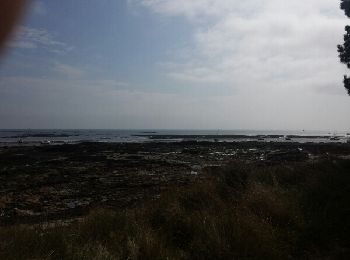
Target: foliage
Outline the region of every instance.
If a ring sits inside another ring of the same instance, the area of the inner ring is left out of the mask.
[[[340,8],[345,11],[345,13],[350,19],[350,1],[348,0],[341,0],[341,3]]]
[[[338,45],[338,50],[340,61],[345,64],[346,64],[349,69],[350,69],[350,26],[346,26],[345,29],[346,32],[344,36],[344,41],[343,45]],[[340,8],[344,10],[346,15],[350,18],[350,1],[348,0],[341,0],[341,3]],[[345,75],[343,81],[344,85],[347,90],[349,95],[350,95],[350,78]]]

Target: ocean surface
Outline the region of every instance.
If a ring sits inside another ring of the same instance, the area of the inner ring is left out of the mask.
[[[232,141],[254,141],[269,142],[273,141],[284,142],[347,142],[350,138],[350,133],[342,132],[312,131],[306,131],[302,130],[298,131],[257,130],[156,130],[117,130],[71,129],[67,130],[63,129],[5,129],[0,130],[0,145],[16,145],[54,144],[90,142],[162,142],[190,140],[213,141],[224,141],[228,142]]]

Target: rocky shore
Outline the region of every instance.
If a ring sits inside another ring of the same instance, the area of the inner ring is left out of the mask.
[[[74,218],[85,215],[93,208],[119,208],[132,207],[147,200],[156,199],[162,190],[175,186],[188,185],[206,176],[203,172],[213,167],[219,167],[233,160],[243,160],[263,165],[280,164],[287,161],[292,162],[315,160],[326,157],[350,158],[350,144],[339,143],[318,144],[314,143],[272,142],[209,142],[187,141],[183,142],[115,143],[85,143],[70,145],[55,145],[0,147],[0,225],[9,225],[19,223],[33,223]]]

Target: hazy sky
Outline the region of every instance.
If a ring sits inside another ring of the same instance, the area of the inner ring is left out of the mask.
[[[336,47],[342,40],[345,25],[350,22],[339,8],[339,0],[129,0],[42,0],[34,2],[22,24],[17,28],[16,37],[8,43],[9,49],[0,61],[0,128],[121,128],[224,129],[267,129],[350,130],[350,99],[342,85],[342,78],[347,69],[338,60]]]

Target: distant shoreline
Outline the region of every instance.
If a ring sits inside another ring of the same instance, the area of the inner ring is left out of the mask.
[[[74,144],[86,142],[111,143],[135,143],[158,142],[180,142],[184,141],[205,142],[248,142],[252,141],[263,142],[285,142],[308,143],[332,143],[336,142],[345,143],[350,140],[350,133],[334,133],[314,132],[306,131],[302,132],[296,131],[259,131],[249,130],[245,131],[237,130],[179,130],[5,130],[0,130],[0,146],[33,145],[70,144]]]

